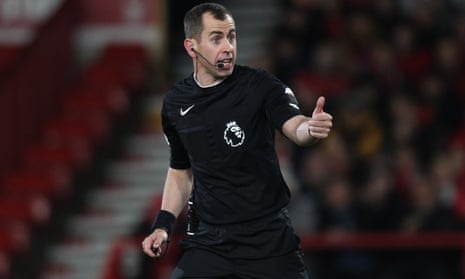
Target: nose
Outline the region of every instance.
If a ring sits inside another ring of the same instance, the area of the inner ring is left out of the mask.
[[[231,41],[226,38],[225,38],[224,42],[225,41],[223,49],[224,49],[224,52],[232,52],[234,49],[234,41]]]

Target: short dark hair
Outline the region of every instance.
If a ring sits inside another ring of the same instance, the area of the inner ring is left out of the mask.
[[[207,13],[211,13],[215,19],[219,20],[224,21],[228,15],[232,17],[232,13],[228,9],[221,5],[217,3],[203,3],[198,5],[197,5],[187,12],[184,17],[184,30],[186,38],[193,38],[200,41],[201,34],[203,27],[202,18],[203,14]]]

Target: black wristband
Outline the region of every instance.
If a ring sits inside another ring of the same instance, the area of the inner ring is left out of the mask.
[[[152,233],[155,229],[160,228],[165,229],[169,236],[172,231],[173,231],[174,225],[176,218],[173,214],[168,211],[164,210],[160,210],[157,215],[153,223],[151,229]]]

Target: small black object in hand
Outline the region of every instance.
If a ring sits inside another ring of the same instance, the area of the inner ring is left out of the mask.
[[[164,241],[159,247],[151,247],[152,252],[159,255],[158,259],[160,259],[164,258],[167,252],[168,248],[169,240],[168,241]]]

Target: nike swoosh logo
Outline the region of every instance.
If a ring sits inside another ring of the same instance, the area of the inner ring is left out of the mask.
[[[180,114],[181,116],[185,116],[193,107],[194,109],[195,104],[194,104],[190,106],[184,110],[181,108],[180,110]]]

